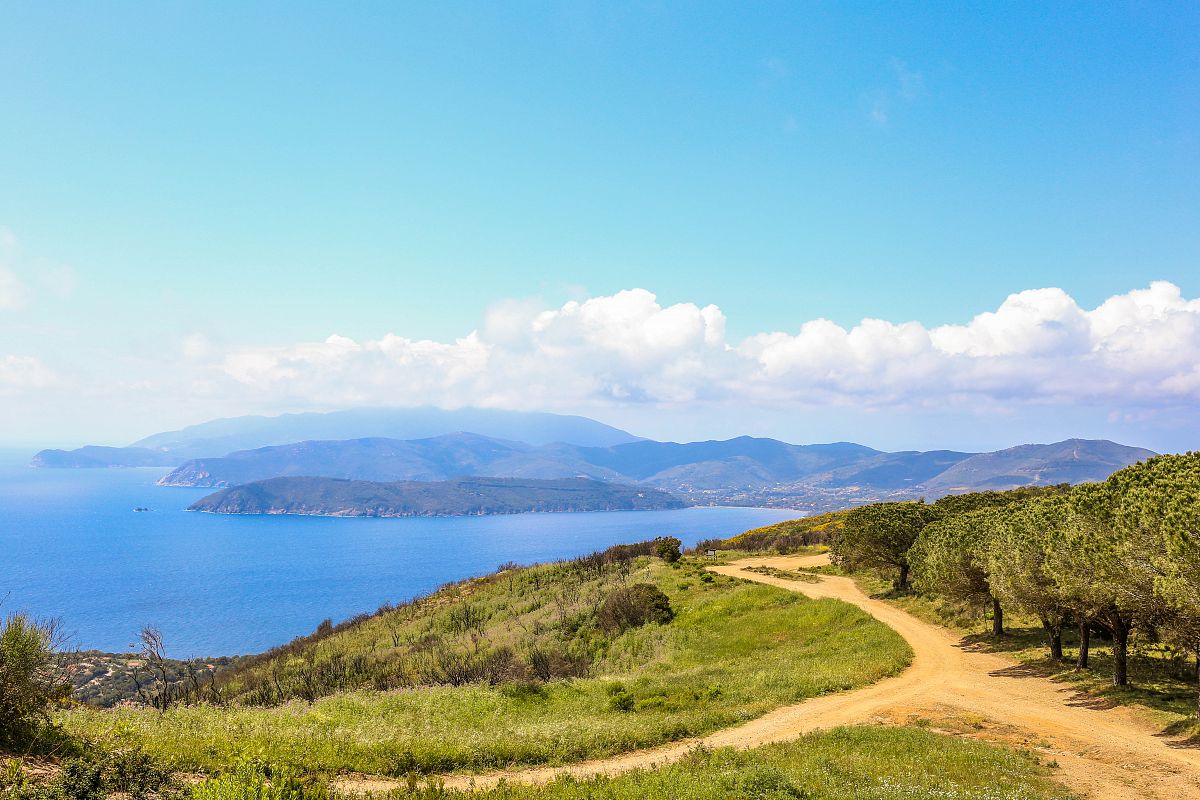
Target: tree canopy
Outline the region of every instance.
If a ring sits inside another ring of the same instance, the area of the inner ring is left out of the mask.
[[[896,573],[895,586],[904,591],[909,587],[910,563],[908,559],[909,550],[926,526],[937,518],[938,513],[933,507],[919,501],[878,503],[854,509],[846,515],[843,528],[834,538],[832,548],[833,556],[838,563],[849,569],[867,568],[881,570],[895,569]]]

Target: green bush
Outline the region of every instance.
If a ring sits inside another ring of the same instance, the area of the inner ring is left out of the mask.
[[[329,800],[331,793],[325,783],[302,780],[287,770],[271,771],[258,763],[244,763],[232,771],[211,779],[192,788],[189,800]]]
[[[610,708],[615,711],[624,712],[629,712],[634,710],[635,704],[634,698],[623,690],[612,695],[610,699]]]
[[[47,783],[33,784],[26,779],[20,761],[14,759],[9,762],[0,781],[0,787],[7,788],[4,800],[103,800],[118,792],[130,800],[141,800],[152,795],[159,798],[175,797],[169,773],[156,765],[148,756],[137,750],[124,750],[108,753],[94,754],[64,760],[61,770],[54,780]]]
[[[676,563],[681,557],[681,547],[682,543],[680,539],[673,537],[668,536],[664,537],[660,537],[654,540],[654,554],[658,557],[669,563]]]
[[[605,600],[601,608],[598,620],[601,627],[608,632],[620,632],[652,622],[662,624],[668,623],[675,617],[668,596],[654,585],[647,583],[639,583],[612,592]]]

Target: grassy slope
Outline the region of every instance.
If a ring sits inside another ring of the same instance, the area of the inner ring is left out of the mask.
[[[829,536],[841,529],[846,511],[834,511],[794,520],[790,520],[750,530],[722,542],[721,549],[753,551],[769,550],[788,553],[798,552],[805,547],[826,542]]]
[[[361,690],[320,698],[312,706],[296,700],[277,708],[199,706],[174,709],[164,715],[137,710],[99,711],[79,708],[60,717],[69,731],[109,742],[136,743],[178,768],[216,770],[248,755],[310,771],[358,771],[387,774],[479,769],[521,764],[556,763],[607,755],[707,732],[760,715],[772,708],[819,694],[864,685],[901,669],[911,656],[900,636],[856,609],[831,601],[811,601],[786,591],[725,578],[703,579],[701,562],[689,561],[676,570],[655,559],[641,559],[623,580],[656,582],[670,597],[678,617],[668,626],[653,625],[627,632],[598,647],[591,677],[531,684],[441,686],[384,692]],[[466,601],[488,616],[488,638],[519,646],[540,629],[528,615],[571,616],[551,595],[565,587],[542,581],[542,589],[531,589],[528,580],[539,573],[522,571],[518,580],[503,574],[397,614],[409,615],[405,625],[437,627]],[[317,644],[319,648],[368,651],[381,660],[380,642],[391,647],[394,620],[384,615]],[[614,693],[632,697],[633,711],[613,708]],[[586,599],[587,583],[572,588]],[[595,640],[584,637],[583,644],[595,648]]]

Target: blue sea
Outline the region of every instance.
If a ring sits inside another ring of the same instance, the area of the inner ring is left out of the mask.
[[[476,517],[390,519],[220,515],[185,512],[187,505],[212,490],[155,486],[165,469],[52,470],[28,467],[31,452],[0,451],[0,614],[19,610],[59,619],[77,647],[119,652],[127,650],[141,628],[150,623],[162,630],[170,655],[180,658],[255,653],[312,631],[325,617],[336,621],[431,591],[443,583],[493,571],[501,562],[529,563],[574,557],[616,544],[673,534],[688,544],[799,516],[799,512],[748,508],[699,508],[671,511],[515,515]]]

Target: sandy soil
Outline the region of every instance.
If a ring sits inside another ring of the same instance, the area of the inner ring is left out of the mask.
[[[760,566],[793,569],[826,563],[826,556],[788,557],[754,558],[711,568],[716,572],[797,591],[814,598],[835,598],[856,605],[899,632],[915,651],[911,667],[899,675],[858,690],[816,698],[779,709],[737,727],[651,749],[566,766],[512,770],[472,776],[447,776],[443,781],[448,788],[488,787],[500,782],[545,783],[564,773],[581,777],[622,772],[677,760],[696,746],[749,748],[794,739],[813,730],[856,724],[919,724],[954,734],[1033,749],[1058,762],[1060,779],[1072,790],[1092,800],[1181,800],[1200,797],[1200,751],[1195,744],[1163,735],[1146,713],[1127,707],[1107,707],[1073,689],[1027,672],[1011,659],[965,647],[949,630],[918,620],[901,609],[867,596],[848,578],[825,576],[818,583],[798,582],[745,571],[745,567]],[[398,781],[368,776],[347,776],[338,783],[342,791],[368,793],[383,792],[402,784]]]

